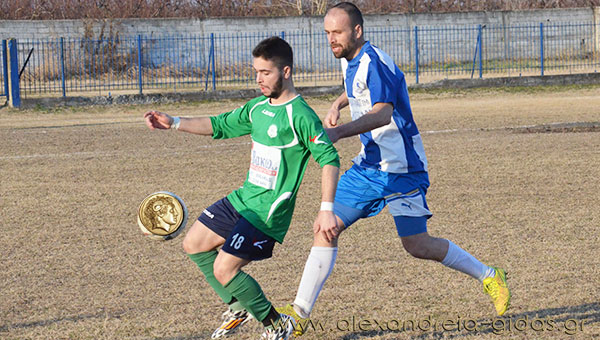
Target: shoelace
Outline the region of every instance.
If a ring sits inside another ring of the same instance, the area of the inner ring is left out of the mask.
[[[243,311],[234,311],[230,309],[230,310],[225,311],[222,316],[223,316],[223,319],[232,318],[239,318],[243,313]]]
[[[485,286],[486,290],[490,295],[493,299],[497,299],[499,294],[499,286],[495,279],[486,284]]]
[[[225,320],[226,320],[235,314],[234,313],[230,308],[229,310],[225,311],[222,315],[222,319]]]

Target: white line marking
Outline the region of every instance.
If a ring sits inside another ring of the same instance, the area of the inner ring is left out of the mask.
[[[149,154],[145,151],[135,153],[130,150],[120,150],[118,151],[109,152],[103,151],[95,151],[62,153],[42,154],[19,155],[11,156],[0,156],[0,160],[11,160],[34,159],[61,158],[91,157],[105,157],[120,156],[124,155],[129,156],[141,156]],[[171,151],[165,148],[164,150],[170,154],[175,155],[193,153],[199,151],[198,149],[227,148],[226,147],[246,145],[251,145],[251,142],[245,142],[241,143],[234,143],[206,145],[201,145],[194,149],[187,149],[184,151]]]
[[[112,152],[100,151],[76,152],[66,153],[40,154],[5,156],[0,156],[0,160],[11,160],[32,159],[55,158],[93,157],[107,157],[125,155],[131,156],[136,154],[131,152],[131,150],[125,150],[121,151],[116,151]],[[433,134],[456,133],[467,132],[490,131],[533,128],[535,127],[567,124],[564,122],[554,122],[556,123],[551,123],[532,125],[510,126],[487,128],[454,129],[434,130],[429,130],[421,132],[421,134]],[[224,148],[234,146],[248,145],[252,142],[242,142],[240,143],[226,143],[207,145],[203,145],[196,147],[201,149]],[[192,153],[200,150],[187,149],[189,150],[170,152],[172,154],[179,154]],[[147,152],[139,153],[137,155],[141,154],[145,155]],[[41,133],[47,133],[45,131]]]

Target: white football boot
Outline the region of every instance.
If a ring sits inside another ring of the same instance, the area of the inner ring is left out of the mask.
[[[296,325],[294,318],[288,315],[284,314],[280,314],[280,319],[275,323],[274,328],[267,328],[260,338],[263,340],[288,340],[294,332]]]
[[[250,320],[253,319],[252,315],[245,310],[235,311],[229,309],[222,314],[223,322],[220,327],[216,329],[213,333],[211,337],[213,339],[219,338],[229,334],[231,334],[238,330],[239,328]]]

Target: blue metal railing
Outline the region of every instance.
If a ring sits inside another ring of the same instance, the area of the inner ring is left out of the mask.
[[[0,96],[7,97],[9,90],[9,85],[7,77],[8,77],[8,53],[7,49],[6,40],[2,40],[1,43],[2,44],[0,57],[1,57],[2,64],[0,68],[0,82],[1,86],[0,87]]]
[[[179,35],[116,37],[112,39],[78,39],[68,38],[18,41],[21,61],[33,49],[31,60],[22,74],[21,87],[23,95],[54,93],[61,95],[93,91],[100,93],[113,90],[132,90],[141,93],[151,90],[179,90],[183,88],[210,90],[233,88],[253,88],[255,80],[251,52],[255,45],[264,38],[275,35],[285,38],[294,48],[294,79],[298,85],[341,84],[340,62],[331,54],[325,33],[298,30],[281,32],[242,32],[237,34]],[[600,66],[600,27],[591,23],[536,23],[507,26],[496,25],[396,28],[374,28],[366,30],[366,38],[393,58],[402,71],[419,83],[426,75],[429,79],[451,77],[483,77],[487,75],[543,75],[547,73],[596,72]]]

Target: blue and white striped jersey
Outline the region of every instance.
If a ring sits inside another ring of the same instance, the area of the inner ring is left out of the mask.
[[[378,169],[382,171],[394,173],[407,173],[427,171],[427,162],[421,137],[414,121],[410,106],[406,82],[403,74],[395,64],[391,57],[367,41],[363,46],[357,56],[350,61],[342,57],[341,61],[345,88],[349,103],[352,119],[355,120],[372,110],[373,104],[378,103],[391,103],[394,108],[391,123],[360,135],[362,146],[360,153],[353,159],[354,163],[362,167]]]

